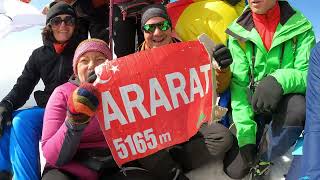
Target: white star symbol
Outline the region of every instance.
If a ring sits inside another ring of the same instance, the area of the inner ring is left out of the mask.
[[[115,72],[119,71],[118,66],[119,65],[114,66],[113,64],[110,70],[112,70],[115,75]]]

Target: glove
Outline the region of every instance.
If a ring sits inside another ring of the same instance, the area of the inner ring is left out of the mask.
[[[97,76],[95,73],[95,71],[91,71],[88,76],[87,82],[90,83],[92,83],[96,80]]]
[[[248,144],[244,146],[239,149],[241,156],[244,161],[249,167],[253,167],[255,164],[257,154],[257,150],[256,145],[252,144]]]
[[[0,136],[1,138],[4,128],[4,126],[11,123],[12,119],[13,108],[11,103],[5,100],[1,102],[0,103]]]
[[[283,90],[281,86],[273,76],[267,76],[259,82],[259,83],[255,89],[255,90],[252,97],[251,103],[253,107],[253,110],[258,113],[272,112],[276,109],[278,104],[281,99],[283,94]]]
[[[75,90],[69,98],[68,101],[68,120],[75,124],[86,124],[89,122],[90,118],[94,116],[97,109],[99,103],[98,96],[98,92],[97,90],[92,84],[88,83],[83,83],[76,89]]]
[[[234,6],[239,2],[242,0],[226,0],[227,3],[233,6]]]
[[[221,44],[217,44],[213,49],[213,55],[212,55],[220,67],[223,69],[227,68],[233,61],[230,51],[225,45]]]

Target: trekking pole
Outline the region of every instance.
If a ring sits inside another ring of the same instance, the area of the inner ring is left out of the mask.
[[[109,3],[109,47],[111,51],[112,56],[113,58],[113,0],[110,0]]]

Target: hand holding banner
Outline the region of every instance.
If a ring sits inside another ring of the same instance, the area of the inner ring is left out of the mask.
[[[165,46],[137,53],[114,60],[100,66],[96,72],[98,76],[96,86],[101,93],[100,99],[102,103],[98,111],[98,117],[100,125],[113,156],[118,165],[150,155],[160,150],[186,141],[194,135],[195,135],[202,123],[208,121],[212,118],[213,100],[212,75],[214,76],[209,56],[203,45],[198,41],[170,44]]]

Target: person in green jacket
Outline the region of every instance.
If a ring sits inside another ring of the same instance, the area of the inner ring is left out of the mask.
[[[315,36],[310,22],[298,11],[292,8],[287,1],[269,0],[249,0],[249,4],[246,8],[241,16],[232,23],[226,31],[229,36],[229,40],[228,44],[234,61],[231,67],[232,75],[231,86],[231,101],[233,121],[236,128],[236,145],[226,156],[230,157],[224,163],[224,170],[231,178],[242,178],[251,170],[255,169],[254,174],[257,176],[264,174],[256,165],[263,165],[259,160],[270,161],[284,154],[294,143],[303,129],[305,117],[305,102],[306,80],[310,52],[315,43]]]

